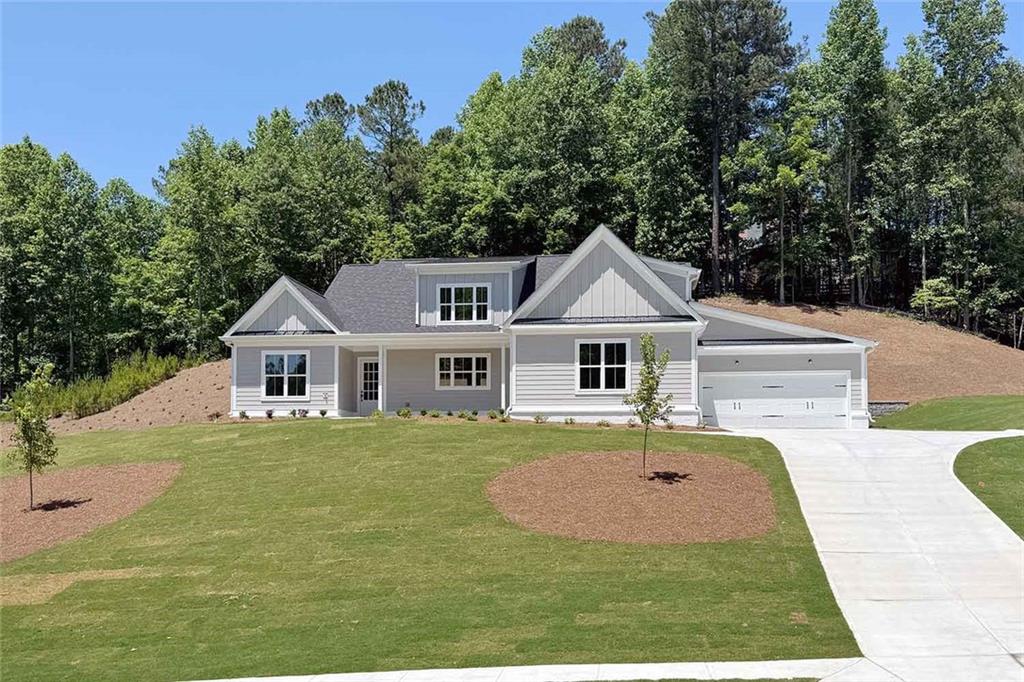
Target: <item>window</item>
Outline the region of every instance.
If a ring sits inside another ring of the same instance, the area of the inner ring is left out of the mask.
[[[489,386],[489,354],[436,354],[436,376],[435,389],[440,390],[486,390]]]
[[[578,340],[576,344],[577,350],[577,390],[581,392],[607,391],[622,392],[628,391],[629,361],[629,342],[625,340]]]
[[[490,323],[490,284],[466,284],[464,285],[439,285],[438,290],[439,312],[439,324],[453,324],[479,322]]]
[[[264,351],[262,355],[263,363],[263,398],[273,399],[294,398],[308,399],[308,352],[272,352]]]

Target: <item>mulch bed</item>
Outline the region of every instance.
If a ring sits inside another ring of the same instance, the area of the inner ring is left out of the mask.
[[[33,476],[35,508],[28,512],[28,475],[11,476],[0,479],[0,562],[7,562],[82,536],[95,529],[129,515],[154,499],[169,487],[181,469],[179,461],[76,468]]]
[[[541,459],[505,471],[488,483],[486,493],[494,505],[510,521],[536,531],[570,538],[644,544],[676,544],[727,541],[761,536],[775,528],[775,509],[768,480],[760,473],[743,464],[724,457],[692,454],[647,453],[648,479],[640,478],[640,452],[573,453]]]

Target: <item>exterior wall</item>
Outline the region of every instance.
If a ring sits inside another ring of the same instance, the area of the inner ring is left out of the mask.
[[[559,285],[528,316],[532,318],[648,316],[677,314],[676,310],[659,294],[629,265],[605,243],[601,243],[579,263]]]
[[[353,413],[357,410],[356,393],[356,373],[357,369],[356,356],[350,349],[338,348],[339,375],[340,408],[343,413]]]
[[[849,370],[851,374],[851,401],[853,411],[867,411],[867,405],[863,387],[867,381],[862,382],[862,351],[857,349],[847,353],[826,353],[822,354],[806,353],[755,355],[698,355],[699,372],[761,372],[814,370],[818,371],[833,370]]]
[[[273,409],[276,415],[285,415],[292,409],[307,409],[311,416],[318,416],[319,409],[326,409],[331,416],[336,414],[334,387],[335,375],[335,348],[326,346],[305,348],[295,346],[290,348],[269,345],[258,347],[235,347],[237,374],[234,378],[236,389],[236,411],[246,411],[250,417],[263,417],[267,409]],[[297,350],[309,351],[309,400],[262,400],[262,351],[276,351],[287,352]]]
[[[513,271],[513,300],[512,309],[516,309],[523,298],[523,288],[529,269],[536,266],[528,265],[520,267]]]
[[[708,324],[701,338],[705,340],[729,340],[752,339],[775,339],[798,338],[796,335],[749,325],[733,321],[708,317]]]
[[[387,349],[386,411],[391,412],[408,405],[415,410],[427,409],[448,410],[477,410],[482,412],[501,409],[501,348],[482,348],[453,350],[433,349]],[[435,357],[436,353],[490,353],[489,387],[485,390],[435,390]]]
[[[688,282],[688,278],[684,276],[667,273],[655,270],[655,273],[683,300],[688,301],[692,298]]]
[[[478,273],[434,275],[419,275],[419,324],[423,326],[432,326],[438,324],[439,313],[438,294],[438,284],[490,284],[492,324],[499,325],[509,316],[509,272],[499,273]]]
[[[539,413],[557,416],[603,417],[622,420],[631,414],[630,408],[622,404],[623,394],[577,394],[576,357],[576,341],[584,339],[613,339],[628,338],[630,342],[630,390],[638,384],[640,365],[640,332],[631,334],[608,332],[596,334],[521,334],[516,336],[515,391],[512,407],[514,416],[529,417]],[[672,393],[677,422],[686,424],[695,413],[692,380],[692,333],[687,331],[655,332],[654,337],[659,353],[666,347],[670,352],[670,361],[662,382],[662,393]]]
[[[288,331],[325,330],[324,325],[311,314],[305,306],[301,303],[288,291],[284,291],[245,331]]]

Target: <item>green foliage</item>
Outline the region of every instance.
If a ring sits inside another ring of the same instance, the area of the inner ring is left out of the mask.
[[[547,415],[541,414],[534,414],[533,419],[534,423],[539,424],[547,423],[548,419]]]
[[[494,420],[495,420],[500,416],[498,411],[493,409],[488,411],[487,415],[489,419]]]
[[[47,415],[44,409],[45,400],[51,386],[52,365],[47,364],[37,368],[30,380],[23,385],[21,399],[13,408],[14,429],[13,434],[13,446],[8,453],[8,457],[17,464],[18,468],[27,473],[29,482],[29,510],[33,510],[33,474],[42,472],[45,467],[55,464],[58,452],[53,435],[47,422]]]
[[[407,419],[412,417],[412,410],[407,407],[402,407],[395,412],[398,417]]]
[[[247,420],[250,418],[245,410],[243,410],[239,412],[239,418],[243,420]]]
[[[1024,429],[1024,396],[976,396],[936,399],[917,403],[904,410],[877,418],[872,426],[880,428],[913,430],[994,431],[1009,429]]]
[[[653,423],[660,420],[669,423],[669,416],[673,409],[671,404],[672,394],[660,395],[660,384],[670,359],[670,352],[666,347],[659,357],[653,335],[645,332],[640,339],[641,364],[639,371],[639,380],[635,389],[623,399],[624,404],[631,407],[635,417],[644,427],[644,439],[642,455],[642,476],[646,476],[646,454],[649,430]]]
[[[438,418],[442,415],[441,414],[439,410],[434,409],[429,411],[429,416],[432,418]]]
[[[597,427],[604,428],[611,428],[611,423],[605,419],[601,419],[594,423]]]
[[[420,413],[420,416],[427,416],[428,412],[426,409],[421,409],[419,413]]]
[[[954,471],[963,484],[1010,527],[1019,536],[1024,537],[1024,456],[1024,436],[991,440],[978,443],[961,451],[954,462]]]
[[[576,423],[576,421],[574,417],[565,417],[563,422],[567,425],[572,425]]]
[[[382,410],[378,409],[374,409],[370,414],[370,418],[375,420],[379,420],[385,418],[385,414]]]

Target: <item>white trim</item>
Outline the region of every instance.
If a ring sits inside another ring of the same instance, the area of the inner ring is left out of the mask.
[[[488,391],[492,389],[493,366],[490,353],[448,353],[435,353],[433,367],[436,391]],[[447,358],[451,360],[451,368],[448,373],[454,379],[454,360],[456,358],[473,358],[473,367],[470,373],[474,374],[474,382],[478,372],[475,360],[482,357],[487,359],[487,367],[485,371],[487,384],[483,386],[457,386],[453,385],[445,386],[440,385],[440,376],[439,363],[442,358]]]
[[[507,350],[504,346],[500,349],[501,355],[501,409],[503,414],[507,408],[508,404],[506,390],[506,358]]]
[[[517,269],[523,263],[519,260],[499,261],[489,261],[477,262],[470,260],[461,262],[431,263],[416,262],[406,263],[406,267],[422,274],[484,274],[491,273],[496,274]]]
[[[294,348],[333,346],[372,352],[382,342],[393,348],[434,348],[500,346],[509,344],[510,334],[500,331],[476,332],[449,332],[418,332],[387,334],[298,335],[292,336],[250,336],[223,338],[226,343],[243,347],[262,347],[271,344],[277,347],[296,347]]]
[[[378,387],[377,385],[378,395],[377,402],[379,407],[381,386],[380,379],[380,360],[379,356],[369,355],[356,356],[356,371],[354,379],[355,401],[355,414],[360,415],[363,401],[362,396],[364,368],[365,363],[370,362],[374,362],[378,364],[377,373]]]
[[[697,334],[693,333],[691,337],[691,400],[697,407],[700,411],[699,403],[700,405],[698,389],[699,379]]]
[[[694,302],[690,305],[699,312],[706,317],[727,320],[759,328],[806,337],[811,336],[822,336],[841,339],[851,342],[859,346],[872,348],[877,346],[877,342],[864,338],[840,334],[819,329],[770,319],[747,313],[738,312]]]
[[[698,279],[701,272],[700,268],[695,268],[686,263],[681,263],[669,261],[648,256],[639,256],[652,270],[684,277],[688,279]]]
[[[261,402],[310,402],[310,389],[312,369],[311,364],[311,352],[307,349],[266,349],[261,351],[260,379],[261,383]],[[283,376],[284,389],[287,394],[280,396],[266,396],[266,355],[284,355],[284,374],[275,376]],[[287,355],[305,355],[305,367],[306,371],[304,375],[293,375],[305,377],[305,395],[287,395],[289,374],[287,370],[288,360]]]
[[[861,394],[862,398],[861,403],[861,409],[867,412],[868,406],[868,395],[867,352],[863,352],[861,355],[861,376],[860,380],[861,386]]]
[[[385,412],[386,403],[385,386],[386,388],[387,349],[382,343],[378,347],[378,408],[381,412]]]
[[[417,271],[415,281],[415,324],[417,327],[421,325],[420,308],[420,275]]]
[[[340,414],[341,410],[340,405],[341,401],[340,396],[341,383],[340,366],[340,347],[335,347],[333,350],[334,366],[334,381],[335,403],[335,413]]]
[[[575,268],[599,243],[605,243],[630,266],[659,294],[680,314],[691,315],[699,324],[704,322],[700,315],[659,277],[654,272],[649,266],[604,225],[599,225],[553,273],[545,282],[530,295],[527,300],[501,325],[506,328],[515,320],[525,316],[536,308]]]
[[[470,325],[492,324],[493,314],[492,286],[490,282],[458,282],[454,283],[436,283],[436,311],[435,326]],[[473,311],[474,318],[470,320],[455,320],[455,295],[454,291],[459,288],[471,288],[473,292],[473,303],[470,304]],[[452,289],[452,303],[452,320],[442,320],[441,315],[441,289]],[[478,303],[476,299],[476,288],[486,288],[487,294],[487,316],[484,320],[476,318]]]
[[[639,322],[606,323],[554,324],[537,324],[521,325],[508,328],[504,331],[512,335],[525,334],[568,334],[610,332],[625,332],[636,333],[649,332],[653,334],[661,332],[697,331],[703,328],[702,322],[674,322],[645,323]]]
[[[845,344],[767,344],[765,345],[707,346],[699,346],[697,352],[699,356],[759,355],[787,355],[808,353],[819,354],[846,354],[859,353],[863,354],[864,350],[863,346]]]
[[[513,289],[514,283],[513,274],[514,270],[509,270],[508,275],[508,281],[507,285],[508,291],[508,306],[507,313],[504,319],[506,319],[512,314],[513,310]]]
[[[852,398],[852,374],[850,370],[838,369],[834,370],[797,370],[767,371],[753,370],[700,372],[700,377],[709,376],[744,376],[748,377],[767,376],[797,376],[820,375],[840,375],[845,376],[846,384],[846,429],[852,428],[853,411]],[[699,381],[703,384],[703,378]]]
[[[574,394],[578,396],[599,395],[627,395],[631,389],[631,338],[576,338],[574,344]],[[579,360],[581,344],[600,344],[600,365],[590,365],[586,367],[600,367],[600,381],[602,388],[594,389],[580,389],[580,374],[581,366]],[[609,389],[605,388],[605,367],[620,367],[620,365],[605,365],[604,344],[625,344],[625,387]]]
[[[516,335],[512,334],[510,341],[510,354],[511,358],[510,381],[510,390],[509,409],[513,408],[516,404],[517,390],[516,378],[517,368],[517,356]]]
[[[231,349],[231,388],[230,409],[233,414],[238,411],[237,406],[237,350],[232,344]]]
[[[271,306],[284,291],[291,293],[307,311],[326,326],[330,330],[337,334],[343,333],[312,304],[300,289],[290,282],[286,276],[282,276],[251,306],[221,338],[223,340],[244,327],[246,328],[257,319],[267,309]]]

